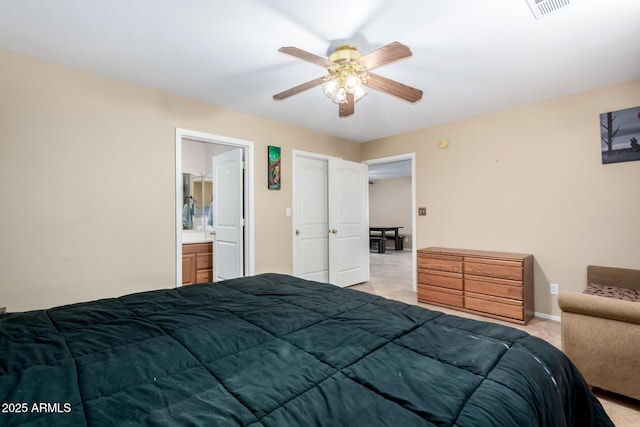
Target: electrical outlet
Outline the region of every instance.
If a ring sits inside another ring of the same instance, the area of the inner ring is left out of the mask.
[[[419,207],[418,210],[418,215],[421,216],[426,216],[427,212],[426,214],[426,207]]]
[[[558,284],[554,283],[551,283],[550,286],[550,294],[553,295],[558,295]]]

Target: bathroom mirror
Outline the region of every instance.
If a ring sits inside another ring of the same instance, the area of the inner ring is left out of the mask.
[[[182,193],[181,198],[183,205],[183,230],[213,230],[212,204],[214,187],[213,176],[213,157],[234,149],[234,146],[207,143],[188,139],[182,139],[182,157],[181,161],[182,167]],[[205,233],[206,238],[210,239],[211,234]]]
[[[211,203],[213,199],[213,188],[211,156],[209,144],[193,140],[183,139],[182,144],[182,193],[181,198],[183,205],[183,213],[182,218],[183,230],[204,230],[212,228]]]
[[[211,175],[201,175],[197,174],[183,173],[183,230],[198,230],[211,229],[213,224],[212,221],[213,183]]]

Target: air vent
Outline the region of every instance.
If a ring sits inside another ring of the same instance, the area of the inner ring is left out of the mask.
[[[569,6],[580,0],[526,0],[533,14],[536,19],[541,19],[547,15]]]

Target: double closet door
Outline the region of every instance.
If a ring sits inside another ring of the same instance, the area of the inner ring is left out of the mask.
[[[335,158],[317,157],[311,154],[294,153],[293,208],[293,275],[306,279],[327,282],[343,287],[369,280],[368,180],[368,168],[366,164],[351,162]]]

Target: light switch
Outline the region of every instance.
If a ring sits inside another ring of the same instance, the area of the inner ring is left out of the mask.
[[[289,217],[291,216],[291,208],[289,207],[287,208],[286,209],[286,216]]]
[[[426,216],[426,207],[419,207],[418,210],[418,215],[421,216]]]

